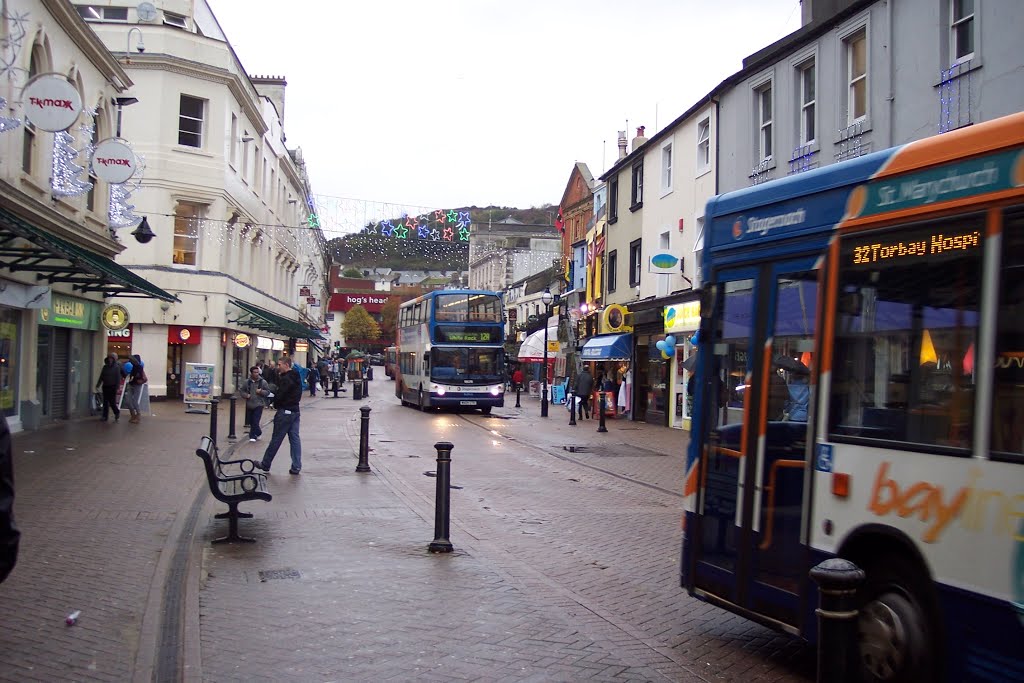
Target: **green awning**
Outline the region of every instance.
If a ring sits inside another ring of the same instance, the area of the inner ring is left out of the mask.
[[[51,284],[59,282],[72,284],[75,289],[82,292],[101,292],[105,297],[130,296],[161,299],[168,302],[179,301],[175,296],[154,285],[111,259],[72,243],[33,225],[0,206],[0,266],[15,272],[35,272],[37,279]],[[12,244],[18,237],[32,243],[32,247],[17,247]]]
[[[277,334],[287,337],[315,341],[324,339],[318,330],[307,325],[284,317],[264,309],[240,300],[234,299],[230,302],[242,310],[243,314],[236,320],[228,321],[255,329]]]

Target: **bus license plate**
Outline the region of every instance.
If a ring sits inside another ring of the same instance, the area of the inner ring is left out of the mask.
[[[461,402],[460,400],[460,405],[467,406],[473,406],[477,405],[477,401],[467,400],[462,400]]]

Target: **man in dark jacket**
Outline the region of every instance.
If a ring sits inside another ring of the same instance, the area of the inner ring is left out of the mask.
[[[103,399],[103,404],[101,421],[107,422],[111,408],[113,410],[115,422],[119,421],[120,410],[117,404],[116,395],[122,379],[125,375],[124,369],[117,360],[117,355],[112,352],[104,360],[104,366],[101,371],[96,387],[102,391]]]
[[[20,533],[15,524],[13,513],[14,491],[12,452],[11,438],[6,419],[0,414],[0,582],[4,581],[14,567],[16,562],[20,537]]]
[[[590,402],[594,384],[593,378],[589,370],[585,366],[577,376],[574,391],[575,396],[580,398],[579,418],[582,419],[585,413],[587,419],[590,419]]]
[[[289,439],[291,462],[290,474],[297,475],[301,472],[301,444],[299,432],[300,424],[299,408],[302,395],[302,381],[300,375],[293,367],[291,357],[284,357],[278,360],[277,390],[275,397],[276,412],[273,422],[273,433],[261,462],[256,466],[265,471],[269,471],[274,458],[286,435]]]

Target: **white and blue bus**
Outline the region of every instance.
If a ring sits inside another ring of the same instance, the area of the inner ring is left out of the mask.
[[[687,460],[681,584],[694,596],[814,642],[817,593],[807,571],[826,558],[851,560],[867,574],[859,595],[859,642],[864,681],[1024,681],[1024,112],[715,197],[708,204],[693,429]]]
[[[503,301],[497,292],[477,290],[437,290],[403,303],[399,310],[397,326],[397,365],[395,369],[396,395],[404,405],[412,405],[424,410],[434,407],[479,409],[488,415],[494,407],[504,406],[504,340]]]

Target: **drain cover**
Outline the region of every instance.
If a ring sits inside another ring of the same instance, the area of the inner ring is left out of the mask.
[[[580,452],[586,452],[590,449],[586,446],[574,445],[564,445],[562,449],[573,453]]]
[[[285,579],[292,580],[301,578],[301,575],[299,571],[294,569],[284,569],[280,570],[267,570],[258,572],[261,583],[271,580],[281,580]]]

